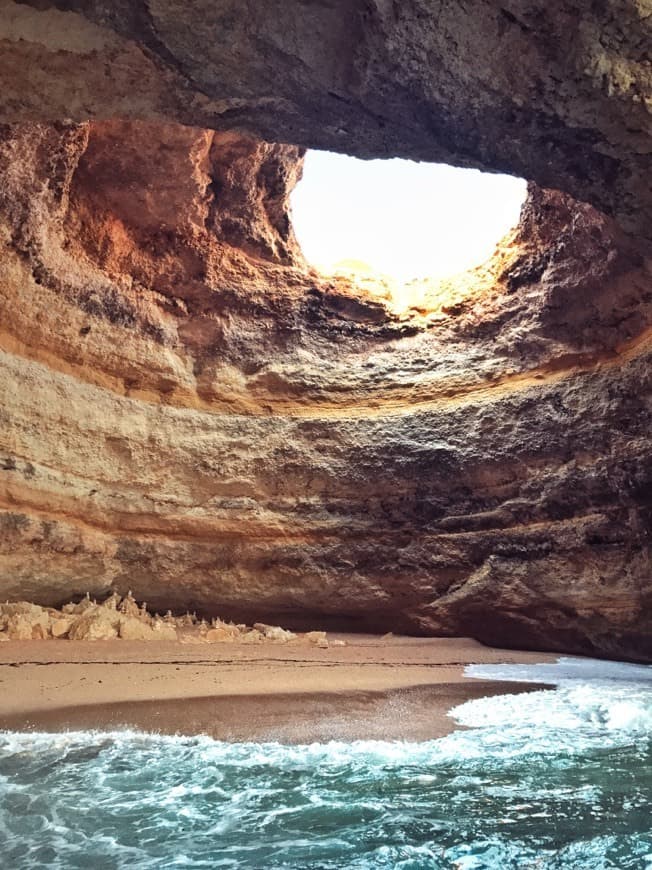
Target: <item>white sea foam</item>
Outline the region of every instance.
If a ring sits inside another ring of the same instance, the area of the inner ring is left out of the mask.
[[[483,698],[467,702],[455,708],[451,714],[459,723],[471,727],[498,727],[513,726],[533,728],[534,732],[583,729],[595,733],[626,732],[634,736],[652,732],[652,694],[649,689],[642,689],[635,684],[624,688],[598,684],[583,684],[575,686],[561,686],[554,690],[543,690],[524,694]]]
[[[572,681],[626,682],[648,684],[652,689],[652,666],[577,657],[561,657],[555,662],[531,664],[473,664],[466,667],[464,673],[468,677],[493,680],[544,683],[558,685]]]
[[[652,668],[565,658],[551,666],[473,666],[472,676],[554,683],[557,688],[472,700],[452,711],[458,722],[472,727],[437,740],[420,743],[363,741],[288,746],[276,743],[225,743],[206,737],[165,736],[136,732],[0,733],[0,852],[13,870],[69,870],[70,866],[132,867],[136,870],[166,870],[170,867],[276,868],[290,867],[427,870],[521,870],[526,867],[571,870],[617,867],[621,870],[649,870],[652,841],[649,817],[651,790]]]
[[[486,697],[467,702],[453,709],[450,714],[459,723],[468,727],[485,729],[484,741],[497,730],[509,728],[517,735],[527,736],[528,743],[544,751],[563,745],[580,752],[589,744],[615,746],[652,734],[652,667],[625,663],[564,657],[553,663],[534,664],[472,665],[465,669],[465,676],[486,679],[553,684],[557,688],[512,695]]]

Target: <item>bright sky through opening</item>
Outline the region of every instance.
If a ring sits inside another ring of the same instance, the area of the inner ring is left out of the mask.
[[[303,178],[292,195],[293,221],[298,240],[308,261],[325,273],[331,273],[350,260],[401,283],[416,278],[437,278],[446,277],[480,264],[491,256],[498,241],[518,223],[520,209],[526,194],[526,181],[513,177],[457,168],[442,164],[419,163],[398,159],[365,161],[329,152],[309,151],[306,156]]]

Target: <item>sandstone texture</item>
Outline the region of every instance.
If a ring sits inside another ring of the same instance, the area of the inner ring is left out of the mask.
[[[652,241],[652,186],[650,168],[652,19],[649,0],[565,0],[551,4],[542,0],[325,0],[271,0],[243,5],[239,0],[22,0],[0,0],[0,120],[11,122],[103,119],[172,120],[203,128],[248,130],[267,140],[331,149],[366,156],[402,156],[515,172],[545,187],[559,188],[608,212],[630,231]]]
[[[650,21],[642,2],[592,4],[363,2],[257,4],[246,12],[231,2],[67,3],[0,3],[0,230],[0,598],[56,607],[76,596],[133,593],[154,608],[252,624],[245,642],[259,642],[276,623],[293,630],[352,629],[472,637],[501,646],[571,651],[652,661],[652,442],[651,438],[652,268],[650,261]],[[303,146],[329,147],[365,156],[404,155],[516,172],[533,181],[519,225],[485,266],[442,284],[424,283],[422,304],[398,311],[386,295],[317,275],[305,264],[292,233],[287,196],[300,176]],[[120,634],[110,614],[94,631]]]
[[[282,644],[298,641],[324,648],[346,645],[344,641],[337,639],[330,641],[325,631],[313,631],[301,636],[277,626],[257,623],[252,627],[242,624],[237,625],[214,618],[209,622],[189,613],[175,618],[169,610],[164,617],[149,612],[145,603],[138,606],[130,591],[124,598],[115,593],[99,603],[88,595],[77,602],[70,602],[59,608],[46,607],[23,601],[0,603],[0,641],[64,639],[75,641],[179,641],[186,644],[227,643],[262,643],[269,641]]]

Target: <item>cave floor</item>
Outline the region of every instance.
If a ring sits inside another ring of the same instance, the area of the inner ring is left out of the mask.
[[[0,729],[49,731],[128,728],[172,734],[207,734],[217,739],[300,743],[329,740],[382,739],[424,740],[443,736],[458,727],[447,714],[451,708],[473,697],[535,690],[540,686],[464,678],[464,666],[475,663],[530,663],[555,660],[550,654],[488,648],[467,638],[423,638],[329,634],[347,645],[322,649],[304,644],[186,644],[165,642],[103,641],[12,641],[0,645]]]

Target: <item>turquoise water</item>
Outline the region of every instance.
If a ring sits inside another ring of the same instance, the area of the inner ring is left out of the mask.
[[[474,729],[425,743],[363,742],[287,746],[276,744],[228,744],[205,738],[175,738],[129,732],[46,734],[0,733],[0,866],[8,868],[262,868],[453,868],[457,870],[545,868],[652,868],[652,668],[563,660],[557,665],[522,670],[506,668],[472,668],[474,675],[557,681],[558,689],[469,701],[454,711],[455,718]]]

